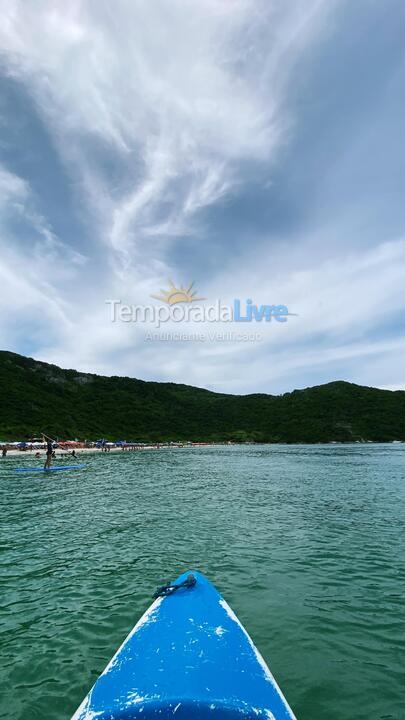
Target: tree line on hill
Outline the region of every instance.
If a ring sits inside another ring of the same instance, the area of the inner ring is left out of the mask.
[[[9,441],[32,437],[44,432],[53,437],[68,438],[98,438],[134,440],[141,442],[164,441],[195,441],[272,442],[301,443],[405,440],[405,392],[381,390],[340,381],[278,395],[256,394],[241,396],[218,393],[181,384],[150,382],[124,377],[107,377],[67,370],[10,352],[0,351],[0,439]]]

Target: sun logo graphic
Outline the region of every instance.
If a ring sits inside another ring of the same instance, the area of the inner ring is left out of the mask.
[[[194,282],[187,288],[181,287],[183,286],[178,287],[170,280],[168,290],[160,290],[161,295],[151,295],[151,297],[169,305],[174,305],[180,303],[191,303],[197,301],[201,301],[207,299],[202,297],[197,297],[196,293],[193,289]]]

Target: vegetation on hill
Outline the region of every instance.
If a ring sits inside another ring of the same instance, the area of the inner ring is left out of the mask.
[[[405,392],[380,390],[339,381],[278,396],[259,394],[240,396],[222,394],[180,384],[149,382],[123,377],[107,377],[66,370],[3,350],[0,354],[0,438],[8,440],[29,438],[44,432],[53,437],[88,439],[104,437],[111,440],[123,439],[143,442],[180,440],[201,441],[239,441],[305,443],[336,441],[382,441],[405,440]]]

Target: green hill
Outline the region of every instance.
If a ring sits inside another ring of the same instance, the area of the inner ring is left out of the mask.
[[[67,370],[5,351],[0,353],[0,438],[9,440],[28,438],[43,431],[54,437],[92,439],[102,436],[107,438],[146,441],[187,440],[204,441],[315,442],[365,440],[380,441],[405,440],[405,391],[394,392],[360,386],[341,381],[276,396],[257,394],[244,396],[226,395],[179,384],[149,382],[123,377],[107,377]]]

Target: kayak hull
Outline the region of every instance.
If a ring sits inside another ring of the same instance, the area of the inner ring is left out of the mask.
[[[190,588],[181,588],[167,597],[159,597],[139,621],[105,669],[71,720],[129,720],[133,718],[166,720],[176,714],[176,720],[237,719],[294,720],[294,716],[266,664],[232,610],[210,582],[201,573],[193,572],[197,584]],[[182,583],[189,574],[183,574],[175,583]]]

